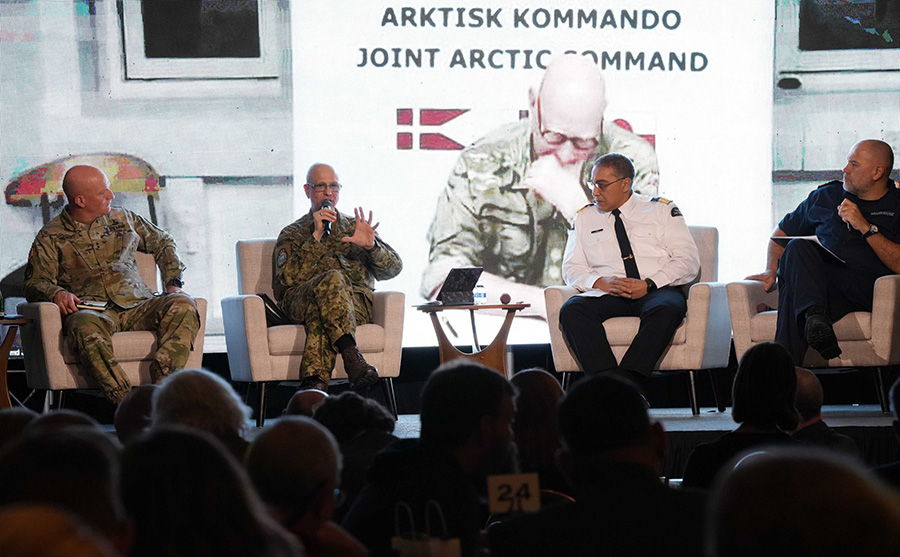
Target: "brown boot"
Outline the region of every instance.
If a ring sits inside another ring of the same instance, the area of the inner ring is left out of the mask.
[[[344,368],[349,378],[351,389],[358,391],[366,390],[374,385],[379,379],[376,368],[366,361],[356,345],[354,345],[341,350],[341,354],[344,364]]]

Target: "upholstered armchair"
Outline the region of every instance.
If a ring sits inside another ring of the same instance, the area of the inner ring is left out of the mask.
[[[93,378],[82,372],[68,340],[63,334],[61,313],[57,305],[49,302],[22,303],[18,307],[19,313],[33,322],[21,327],[21,331],[27,384],[30,388],[46,390],[57,395],[50,405],[59,408],[63,403],[62,396],[66,390],[81,389],[99,389]],[[133,385],[152,384],[149,368],[156,350],[156,334],[152,331],[117,332],[113,336],[113,347],[116,358]],[[195,298],[200,317],[200,327],[187,363],[186,368],[200,368],[202,363],[206,318],[207,301],[202,298]],[[140,274],[147,285],[158,287],[157,269],[153,254],[137,252],[136,259]]]
[[[701,370],[713,370],[727,367],[730,353],[731,335],[725,285],[717,282],[718,262],[718,231],[715,227],[689,226],[690,231],[699,251],[701,264],[700,281],[690,287],[685,318],[656,367],[657,371],[686,371],[688,376],[690,404],[694,415],[699,414],[695,383],[695,372]],[[559,324],[559,311],[566,300],[578,293],[575,288],[566,286],[551,286],[544,290],[550,332],[551,348],[556,370],[563,373],[563,387],[567,388],[571,374],[582,371],[566,342]],[[620,360],[629,347],[639,327],[639,317],[616,317],[603,322],[614,355]],[[724,404],[717,401],[718,410],[724,411]]]
[[[254,383],[257,387],[257,425],[263,425],[265,409],[265,393],[267,385],[284,381],[300,381],[299,373],[306,337],[303,325],[267,326],[263,299],[256,294],[264,293],[273,298],[272,256],[275,244],[275,238],[239,240],[236,246],[240,295],[227,297],[222,300],[223,316],[230,371],[233,381]],[[402,292],[375,292],[373,323],[358,326],[356,337],[357,344],[367,361],[378,369],[387,404],[396,417],[397,411],[392,379],[399,376],[401,354],[405,296]],[[339,353],[332,379],[347,379],[342,360]]]

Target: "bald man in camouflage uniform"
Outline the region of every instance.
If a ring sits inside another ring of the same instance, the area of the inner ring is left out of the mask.
[[[531,118],[498,129],[463,150],[438,201],[436,214],[428,235],[430,246],[429,263],[423,275],[421,292],[427,299],[434,296],[451,267],[484,266],[482,282],[489,292],[509,292],[512,299],[528,301],[538,313],[543,313],[543,287],[562,283],[561,266],[568,232],[577,210],[589,202],[591,193],[582,174],[584,165],[609,152],[624,153],[635,162],[634,191],[652,197],[658,190],[658,167],[654,149],[646,140],[612,123],[602,121],[606,105],[604,81],[595,63],[581,55],[565,55],[554,61],[548,69],[538,92],[530,91]]]
[[[336,354],[340,351],[352,389],[365,390],[378,380],[377,370],[365,360],[355,344],[356,326],[371,322],[374,281],[391,279],[401,271],[402,263],[398,254],[375,234],[371,211],[366,219],[362,208],[354,208],[354,217],[335,211],[341,187],[333,170],[329,165],[317,164],[310,168],[304,189],[311,203],[310,212],[282,230],[277,240],[274,253],[274,293],[280,307],[295,323],[304,324],[307,336],[300,370],[301,388],[326,390],[336,361]],[[325,232],[325,223],[330,223],[330,233]],[[322,207],[326,200],[331,208]]]
[[[40,230],[30,252],[25,273],[25,288],[28,301],[49,301],[57,304],[63,316],[63,331],[83,369],[97,381],[107,399],[117,404],[131,389],[132,385],[116,360],[112,344],[112,335],[117,331],[148,330],[157,332],[157,351],[149,369],[154,382],[185,366],[200,323],[195,301],[181,290],[184,266],[178,258],[174,241],[168,234],[140,216],[125,209],[111,208],[110,203],[114,197],[105,174],[96,167],[81,165],[70,168],[63,180],[63,187],[68,203],[63,212]],[[140,277],[135,260],[136,251],[153,254],[167,288],[167,295],[156,296]],[[81,310],[75,305],[87,301],[107,303],[104,310]]]

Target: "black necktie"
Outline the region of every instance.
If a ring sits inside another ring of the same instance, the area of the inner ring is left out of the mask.
[[[623,222],[621,218],[619,209],[614,209],[612,212],[615,218],[615,230],[626,272],[627,278],[639,279],[640,275],[638,269],[630,243]]]

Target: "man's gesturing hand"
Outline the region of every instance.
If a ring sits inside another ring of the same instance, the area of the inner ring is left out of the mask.
[[[354,208],[356,223],[354,232],[352,236],[342,238],[341,241],[353,243],[370,251],[375,246],[375,231],[380,223],[377,222],[372,226],[373,214],[369,210],[368,219],[365,218],[365,212],[362,207]]]

